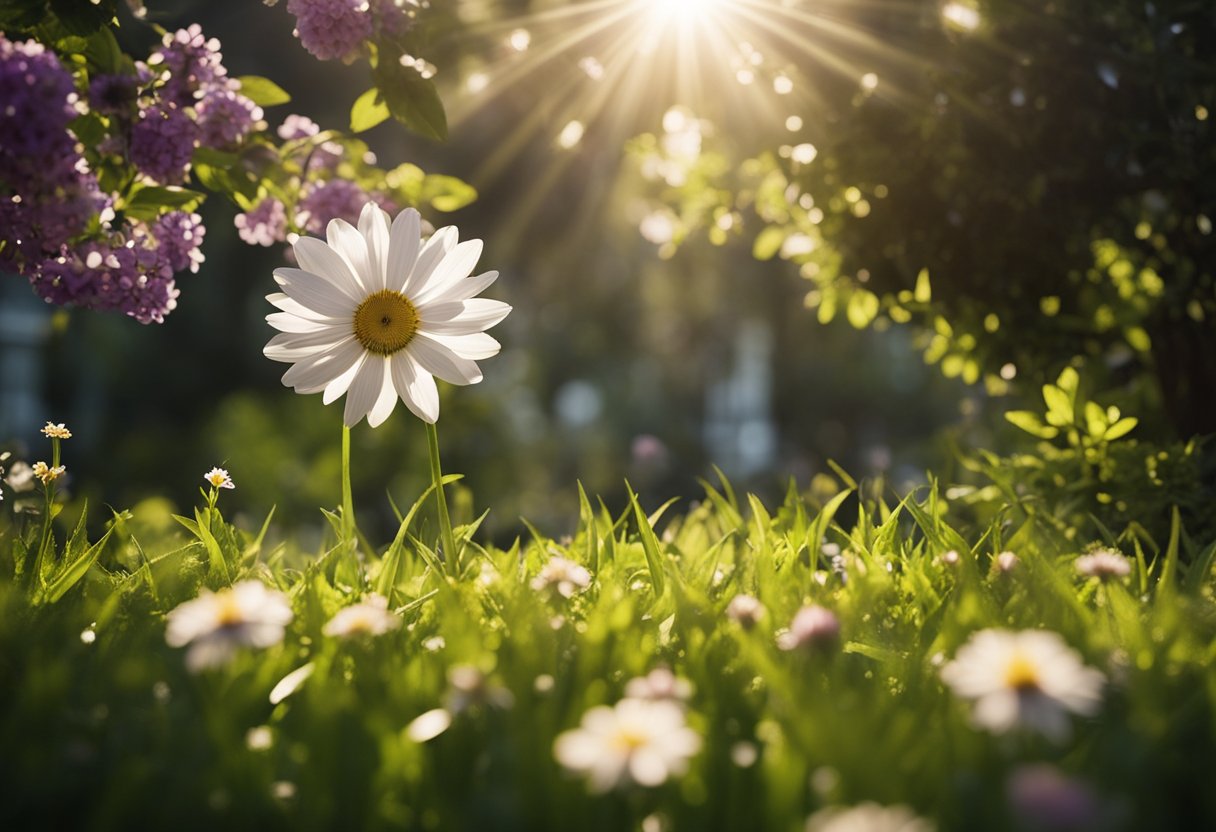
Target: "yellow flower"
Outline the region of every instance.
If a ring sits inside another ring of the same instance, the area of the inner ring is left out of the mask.
[[[37,461],[32,467],[33,476],[37,478],[45,485],[49,484],[63,475],[66,471],[66,467],[62,465],[50,467],[44,461]]]

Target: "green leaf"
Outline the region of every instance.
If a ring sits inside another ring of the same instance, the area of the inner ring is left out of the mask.
[[[261,76],[246,75],[236,78],[240,85],[240,93],[261,107],[275,106],[291,102],[291,96],[274,82]]]
[[[651,577],[652,586],[656,599],[662,596],[666,585],[664,572],[658,540],[635,494],[627,483],[627,491],[639,530],[639,534]]]
[[[412,68],[402,66],[391,56],[385,56],[374,70],[374,78],[383,99],[393,117],[422,136],[441,141],[446,140],[448,133],[447,123],[443,105],[433,81],[423,78]]]
[[[918,275],[916,285],[914,292],[914,300],[920,303],[928,303],[931,299],[931,288],[929,270],[926,268],[922,268]]]
[[[846,314],[851,325],[857,329],[864,329],[873,321],[879,312],[880,304],[878,296],[868,290],[858,289],[851,294],[847,305]]]
[[[354,133],[360,133],[373,128],[389,118],[391,114],[388,105],[382,100],[379,89],[373,87],[361,94],[352,106],[350,114],[350,130]]]
[[[475,201],[478,195],[474,187],[457,178],[443,175],[428,175],[425,180],[423,190],[423,198],[429,201],[432,207],[439,211],[446,212],[456,211]]]
[[[1045,439],[1055,438],[1060,432],[1057,428],[1044,424],[1038,415],[1030,411],[1011,411],[1004,414],[1007,421],[1024,431],[1032,435]]]
[[[766,226],[754,240],[752,253],[754,258],[763,261],[771,260],[777,253],[784,242],[786,235],[785,230],[779,226]]]
[[[1047,418],[1048,422],[1059,427],[1072,424],[1074,420],[1074,407],[1070,397],[1062,388],[1051,385],[1044,385],[1042,392],[1045,403],[1048,409]]]
[[[50,0],[51,9],[65,29],[71,34],[85,36],[91,35],[112,22],[115,14],[115,0],[89,0]]]
[[[1124,436],[1134,429],[1138,424],[1138,419],[1134,417],[1125,417],[1116,422],[1108,428],[1103,438],[1109,442]]]
[[[194,190],[176,186],[151,186],[140,188],[129,198],[124,207],[124,212],[141,219],[153,219],[168,209],[176,209],[186,211],[193,211],[205,200],[205,194]]]

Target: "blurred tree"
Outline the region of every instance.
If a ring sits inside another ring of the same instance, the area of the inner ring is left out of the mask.
[[[1192,0],[1074,0],[992,0],[982,3],[899,0],[880,4],[835,4],[819,11],[881,45],[881,50],[839,52],[835,66],[813,67],[817,107],[806,118],[805,134],[814,142],[790,147],[788,131],[769,137],[775,151],[669,194],[687,231],[700,224],[712,232],[723,212],[749,206],[764,223],[754,254],[795,261],[816,286],[807,298],[825,322],[841,310],[856,327],[885,319],[926,324],[926,357],[946,373],[1002,392],[1014,378],[1036,389],[1070,363],[1086,365],[1085,377],[1110,385],[1124,384],[1159,401],[1164,419],[1179,436],[1216,432],[1209,391],[1216,389],[1216,236],[1216,151],[1209,108],[1216,107],[1216,68],[1206,50],[1216,38],[1216,5]],[[842,59],[857,73],[839,71]]]

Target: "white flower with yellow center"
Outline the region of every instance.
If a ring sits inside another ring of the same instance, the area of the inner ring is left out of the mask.
[[[954,660],[941,669],[942,679],[957,696],[975,701],[972,720],[976,726],[995,733],[1004,733],[1019,727],[1040,733],[1053,741],[1067,740],[1071,730],[1068,714],[1093,715],[1100,706],[1105,678],[1101,672],[1085,665],[1078,654],[1055,632],[1038,630],[1012,631],[989,629],[976,634],[958,650]]]
[[[441,228],[423,243],[420,216],[414,208],[402,211],[392,222],[384,211],[370,202],[363,210],[357,228],[338,218],[327,227],[327,241],[304,236],[293,245],[299,268],[277,268],[274,278],[284,291],[266,298],[281,310],[266,319],[278,331],[263,350],[269,359],[293,364],[281,380],[299,393],[322,393],[326,405],[345,395],[344,423],[350,428],[365,417],[373,428],[387,420],[399,397],[417,417],[433,425],[439,417],[439,400],[435,377],[460,386],[479,382],[483,376],[475,361],[496,355],[501,345],[484,331],[503,320],[512,308],[503,302],[475,297],[497,279],[497,271],[470,277],[483,248],[481,240],[459,241],[456,227]]]
[[[204,475],[204,479],[214,488],[235,489],[234,483],[226,469],[215,467]]]
[[[361,636],[377,636],[385,634],[400,627],[402,622],[401,618],[388,610],[388,600],[382,595],[371,593],[364,601],[345,607],[333,616],[323,629],[324,634],[331,637],[350,638]]]
[[[293,616],[289,601],[283,593],[269,589],[259,581],[249,579],[217,592],[205,590],[195,599],[183,603],[167,614],[166,642],[173,647],[187,647],[186,664],[191,671],[220,666],[228,662],[240,647],[266,648],[280,642]]]
[[[660,785],[672,776],[684,774],[690,760],[701,748],[700,736],[686,725],[683,709],[669,700],[651,701],[627,698],[620,701],[615,707],[597,706],[584,713],[580,727],[560,734],[554,743],[554,756],[567,769],[585,775],[592,791],[602,793],[630,783],[651,787]]]

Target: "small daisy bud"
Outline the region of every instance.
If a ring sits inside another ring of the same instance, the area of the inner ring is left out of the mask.
[[[840,624],[836,614],[825,608],[815,604],[801,608],[795,615],[788,630],[778,636],[777,643],[780,648],[787,651],[804,648],[814,650],[825,650],[835,647],[838,643],[840,635]]]
[[[765,613],[765,607],[759,600],[749,594],[739,594],[732,599],[726,610],[727,617],[739,624],[742,628],[750,630],[758,623]]]

